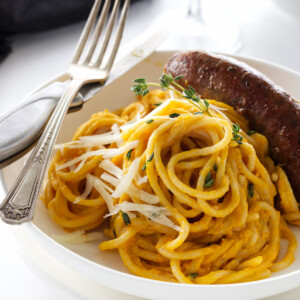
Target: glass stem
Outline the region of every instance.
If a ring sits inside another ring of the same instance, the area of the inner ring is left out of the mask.
[[[204,21],[202,13],[202,0],[190,0],[188,10],[187,16],[190,18],[193,18],[199,22],[203,24],[204,24]]]

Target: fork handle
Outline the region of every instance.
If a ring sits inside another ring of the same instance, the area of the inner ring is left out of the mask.
[[[52,150],[65,115],[71,102],[74,98],[84,83],[81,79],[73,79],[67,89],[65,93],[60,100],[49,121],[43,133],[36,146],[33,150],[22,171],[0,206],[0,215],[3,221],[10,224],[20,224],[27,221],[32,220],[34,215],[40,190],[42,182],[50,156]]]

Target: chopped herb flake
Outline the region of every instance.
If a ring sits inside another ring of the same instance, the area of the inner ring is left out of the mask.
[[[161,215],[161,211],[156,212],[152,213],[152,216],[155,218],[159,217]]]
[[[253,130],[248,130],[247,132],[247,136],[248,134],[249,136],[254,134],[257,132]]]
[[[128,214],[122,211],[121,210],[122,217],[124,222],[126,226],[129,224],[131,224],[130,218],[129,218]]]
[[[194,279],[200,274],[198,273],[190,273],[186,276],[193,278],[191,279]]]
[[[213,168],[215,172],[217,172],[218,168],[217,164],[214,164]]]
[[[130,160],[133,149],[132,149],[128,151],[126,155],[127,159]]]
[[[209,188],[213,185],[214,181],[214,180],[211,176],[211,172],[209,172],[206,177],[205,180],[204,186],[205,188]]]
[[[254,187],[253,183],[248,183],[248,195],[251,199],[253,197],[254,193]]]
[[[204,113],[200,111],[195,112],[193,114],[195,115],[199,115]]]
[[[240,126],[237,122],[237,124],[232,124],[232,135],[234,136],[231,138],[239,144],[243,144],[242,142],[243,138],[244,137],[239,134],[240,130]]]
[[[147,162],[145,162],[141,170],[142,171],[144,171],[145,170],[147,166]]]
[[[159,106],[163,103],[159,102],[158,103],[154,103],[155,106]]]
[[[113,229],[113,233],[115,237],[117,237],[115,229]]]
[[[168,116],[171,118],[176,118],[180,116],[181,115],[177,113],[173,113]]]
[[[153,160],[154,156],[154,151],[149,158],[144,164],[141,170],[142,171],[143,171],[147,168],[147,164]]]
[[[148,124],[149,124],[153,122],[155,120],[152,119],[150,119],[145,122]]]
[[[147,161],[147,162],[151,162],[153,160],[154,156],[154,152],[153,152],[150,157]]]

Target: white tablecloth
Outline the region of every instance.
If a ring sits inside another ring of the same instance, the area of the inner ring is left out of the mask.
[[[281,11],[268,0],[263,1],[259,0],[245,1],[232,0],[226,1],[213,0],[202,3],[207,17],[213,18],[218,10],[225,16],[236,22],[242,34],[243,45],[239,54],[262,59],[285,66],[300,72],[300,40],[299,36],[300,28],[300,19],[299,21]],[[37,86],[64,69],[72,56],[73,51],[82,28],[83,22],[62,28],[46,32],[29,35],[17,36],[12,39],[13,51],[5,61],[0,64],[0,89],[1,93],[0,108],[0,114],[4,113],[19,103],[24,97],[28,93]],[[1,245],[0,250],[0,280],[1,286],[0,299],[21,299],[25,300],[40,299],[46,300],[59,299],[68,300],[81,299],[69,290],[42,271],[22,252],[22,245],[16,243],[9,226],[0,222]],[[133,3],[126,26],[123,43],[128,42],[149,27],[155,18],[173,8],[184,7],[183,1],[159,0],[145,0]],[[135,297],[127,296],[103,287],[95,299],[136,299]],[[269,299],[300,299],[300,288],[271,298]],[[160,48],[168,49],[168,40]]]

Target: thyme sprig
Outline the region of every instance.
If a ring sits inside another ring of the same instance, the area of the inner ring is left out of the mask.
[[[162,74],[160,78],[160,83],[156,83],[148,82],[143,78],[133,80],[136,84],[133,85],[131,89],[136,95],[140,95],[144,96],[149,93],[149,86],[155,86],[172,91],[186,99],[192,104],[198,108],[201,112],[206,113],[211,116],[209,109],[209,102],[205,99],[201,99],[197,96],[194,88],[190,86],[186,89],[182,86],[176,82],[184,76],[182,75],[178,76],[174,78],[171,74]]]

